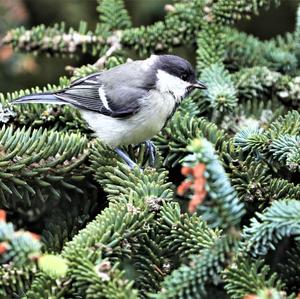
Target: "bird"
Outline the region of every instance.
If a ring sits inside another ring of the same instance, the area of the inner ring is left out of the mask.
[[[207,89],[204,82],[197,80],[195,71],[191,64],[185,59],[175,55],[152,55],[146,59],[127,62],[107,70],[94,73],[78,79],[70,83],[69,87],[53,92],[40,93],[23,96],[13,101],[12,104],[42,103],[49,104],[70,105],[80,110],[82,117],[103,143],[112,147],[132,169],[136,164],[120,149],[120,146],[145,142],[153,161],[155,149],[149,139],[161,131],[178,107],[183,99],[189,95],[193,89]]]

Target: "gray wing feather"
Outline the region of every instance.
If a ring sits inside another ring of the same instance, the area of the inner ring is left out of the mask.
[[[124,65],[121,65],[105,72],[95,73],[75,81],[71,83],[70,87],[63,90],[55,94],[55,96],[63,101],[67,102],[74,106],[82,109],[91,110],[96,112],[114,117],[125,117],[137,113],[140,108],[140,99],[147,97],[149,91],[153,86],[144,81],[145,70],[141,66],[141,64],[138,60]],[[99,87],[103,92],[99,93]]]
[[[79,84],[84,82],[85,81],[89,81],[90,83],[93,82],[97,83],[97,77],[103,72],[96,72],[98,73],[94,73],[81,78],[78,78],[78,79],[71,82],[70,87],[73,87]]]

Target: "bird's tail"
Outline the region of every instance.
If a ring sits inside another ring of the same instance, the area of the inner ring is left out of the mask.
[[[11,102],[13,104],[21,104],[34,103],[53,104],[58,104],[62,105],[67,103],[65,102],[54,95],[55,94],[49,93],[39,93],[37,94],[33,94],[21,97]]]

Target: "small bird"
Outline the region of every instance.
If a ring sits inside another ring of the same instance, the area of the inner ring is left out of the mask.
[[[19,98],[11,103],[15,104],[36,103],[70,105],[79,109],[84,119],[104,144],[114,147],[116,151],[127,163],[131,168],[135,165],[125,153],[117,147],[122,145],[137,144],[146,141],[149,148],[150,156],[154,154],[154,146],[148,140],[155,135],[163,128],[174,113],[181,101],[195,88],[202,89],[206,88],[204,83],[196,79],[195,71],[188,61],[175,55],[152,55],[147,59],[128,62],[108,70],[92,74],[74,81],[67,88],[54,92],[34,94]]]

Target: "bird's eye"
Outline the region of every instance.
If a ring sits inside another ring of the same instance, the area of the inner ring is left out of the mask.
[[[187,81],[188,77],[188,74],[187,73],[183,73],[180,77],[182,80]]]

